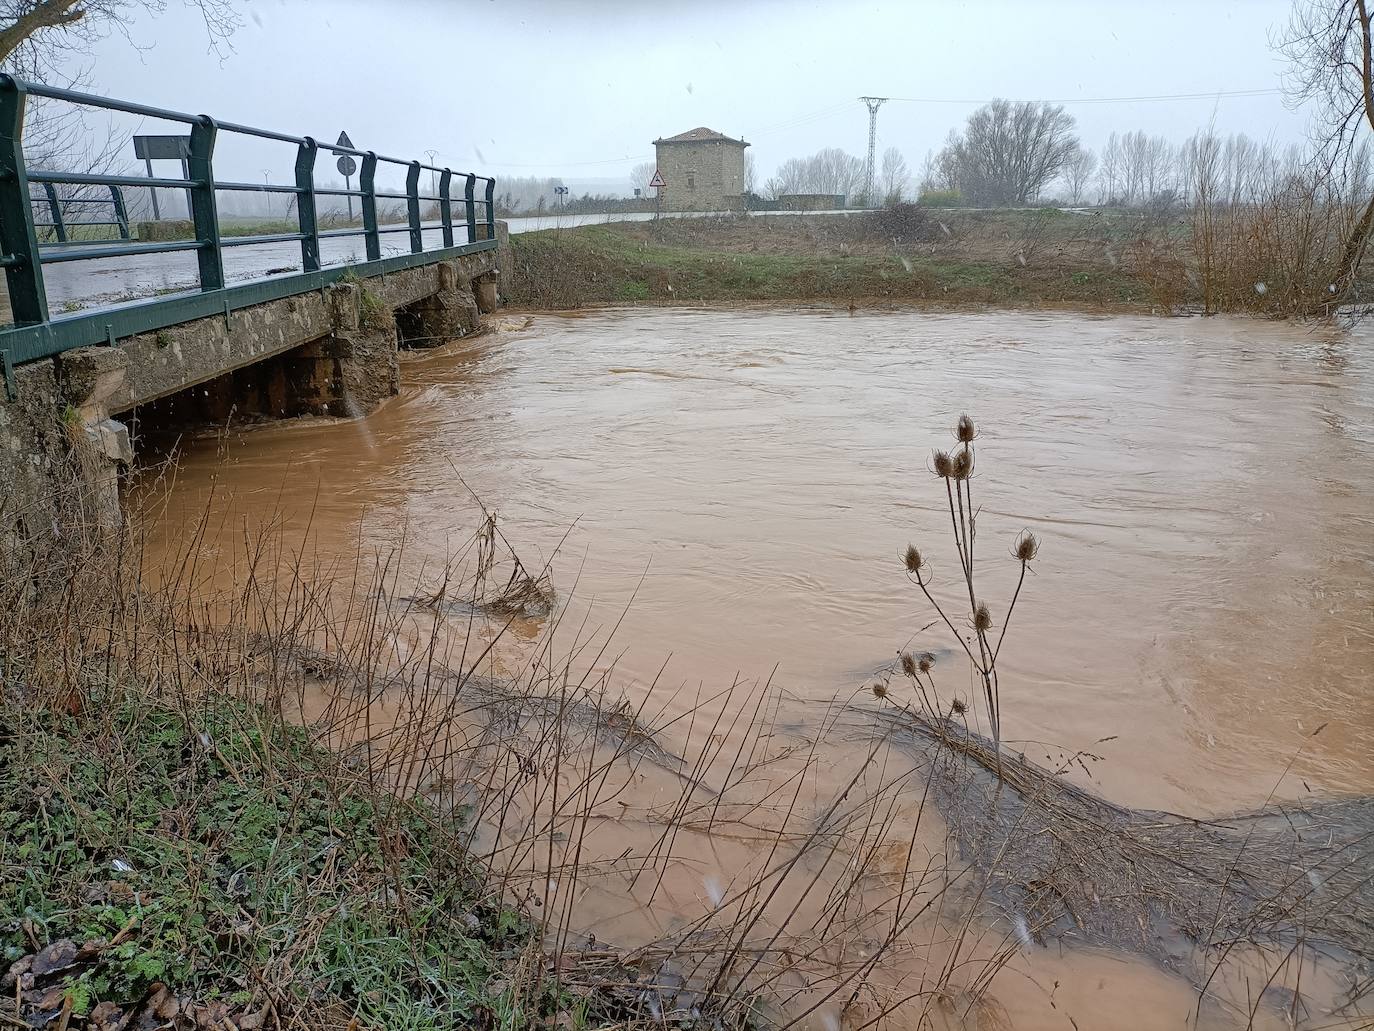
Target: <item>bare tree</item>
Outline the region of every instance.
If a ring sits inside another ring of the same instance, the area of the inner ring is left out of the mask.
[[[129,38],[131,20],[140,13],[158,14],[166,10],[167,0],[0,0],[0,66],[21,78],[79,89],[90,89],[88,72],[79,65],[96,42],[116,31]],[[127,133],[93,123],[87,113],[71,105],[33,97],[26,106],[24,130],[26,161],[33,167],[91,174],[111,174],[126,171],[126,161],[121,153],[127,143]],[[210,50],[222,55],[238,22],[231,0],[184,0],[202,14]],[[64,221],[74,214],[78,223],[94,213],[93,203],[113,202],[106,187],[64,183],[55,188]],[[134,191],[127,199],[129,218],[139,218],[148,202],[147,191]],[[34,195],[46,201],[40,190]]]
[[[1076,206],[1081,203],[1097,167],[1097,159],[1092,150],[1079,146],[1065,163],[1063,176],[1069,195],[1070,204]]]
[[[1173,195],[1174,150],[1168,140],[1161,136],[1146,137],[1142,150],[1141,169],[1142,203],[1154,203],[1165,195]]]
[[[652,196],[650,184],[657,170],[656,162],[642,162],[634,166],[631,171],[630,176],[632,187],[641,191],[641,196]]]
[[[805,193],[853,196],[862,189],[865,179],[864,161],[837,148],[826,148],[806,158],[792,158],[783,163],[766,187],[774,199],[782,194]]]
[[[527,177],[503,177],[500,181],[503,191],[501,199],[501,209],[509,213],[521,211],[533,211],[540,212],[557,204],[560,196],[554,189],[564,185],[563,179],[553,177],[525,176]]]
[[[1149,136],[1142,131],[1135,131],[1118,138],[1114,133],[1107,146],[1111,149],[1117,199],[1127,206],[1145,205],[1160,194],[1172,193],[1175,186],[1174,177],[1175,165],[1173,148],[1165,138],[1158,136]]]
[[[941,180],[939,164],[935,152],[928,149],[922,162],[920,177],[917,184],[918,193],[922,194],[945,188]]]
[[[880,182],[884,202],[890,205],[901,201],[910,181],[910,173],[905,158],[897,148],[889,147],[882,154],[880,170]]]
[[[130,20],[140,12],[159,14],[167,9],[167,0],[0,0],[0,64],[22,76],[40,81],[62,78],[58,68],[73,59],[88,55],[93,44],[114,31],[128,35]],[[203,17],[210,49],[222,54],[238,22],[231,0],[185,0],[186,4],[198,10]]]
[[[1121,197],[1122,170],[1124,162],[1120,137],[1113,131],[1101,152],[1099,176],[1099,189],[1102,202],[1111,205],[1120,203]]]
[[[958,189],[970,203],[993,206],[1023,205],[1037,198],[1047,184],[1059,176],[1065,163],[1078,147],[1073,120],[1061,107],[1047,103],[1015,102],[997,99],[971,114],[962,133],[952,133],[940,160],[947,162]]]
[[[1147,163],[1148,137],[1141,131],[1126,133],[1122,138],[1122,199],[1127,206],[1134,206],[1142,202],[1144,191],[1145,168]]]
[[[1295,100],[1314,102],[1320,109],[1322,164],[1343,176],[1353,156],[1374,128],[1374,31],[1371,27],[1371,12],[1368,0],[1298,0],[1279,47],[1291,63],[1289,92]],[[1337,289],[1342,296],[1348,293],[1363,258],[1374,223],[1374,193],[1363,198],[1363,207],[1347,233],[1337,272]]]
[[[757,169],[755,157],[747,152],[744,156],[743,170],[742,195],[751,196],[756,195],[757,185]]]

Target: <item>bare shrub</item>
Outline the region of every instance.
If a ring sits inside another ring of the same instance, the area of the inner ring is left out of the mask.
[[[896,245],[931,241],[940,237],[940,231],[926,211],[917,203],[899,202],[866,213],[862,216],[868,224],[866,232],[879,238],[890,240]]]
[[[1351,170],[1303,158],[1295,152],[1278,153],[1267,147],[1252,153],[1240,178],[1228,153],[1238,142],[1199,132],[1184,146],[1186,181],[1192,203],[1189,215],[1190,262],[1196,290],[1206,311],[1245,311],[1278,316],[1321,314],[1347,293],[1343,270],[1348,237],[1364,213],[1359,197],[1364,185],[1351,176]]]

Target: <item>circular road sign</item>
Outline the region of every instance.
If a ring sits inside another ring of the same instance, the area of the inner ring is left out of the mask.
[[[337,161],[337,167],[340,173],[346,177],[351,176],[357,171],[357,164],[354,158],[350,155],[345,154],[340,156]]]

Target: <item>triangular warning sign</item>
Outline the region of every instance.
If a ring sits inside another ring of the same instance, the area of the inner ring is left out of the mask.
[[[651,188],[662,188],[666,187],[666,184],[658,170],[656,170],[648,185]]]

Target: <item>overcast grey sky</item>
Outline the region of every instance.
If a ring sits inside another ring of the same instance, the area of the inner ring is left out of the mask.
[[[244,0],[242,26],[223,62],[208,52],[198,17],[173,1],[166,14],[133,25],[138,51],[117,34],[101,43],[92,58],[91,79],[102,93],[333,140],[342,127],[359,146],[404,158],[436,149],[439,163],[502,175],[553,174],[575,179],[623,175],[638,161],[652,159],[651,139],[702,125],[750,140],[763,178],[783,160],[832,145],[863,155],[868,121],[859,94],[974,101],[999,96],[1057,101],[1278,88],[1283,66],[1269,38],[1287,19],[1289,0],[1193,0],[1187,3],[1033,2],[784,3],[773,0],[698,0],[694,4],[607,0]],[[1306,116],[1286,109],[1280,95],[1261,96],[1180,101],[1069,104],[1085,143],[1096,148],[1111,131],[1142,129],[1180,140],[1202,124],[1282,140],[1301,139]],[[974,104],[893,102],[880,111],[879,146],[901,148],[914,171]],[[251,178],[264,165],[285,176],[286,156],[247,150],[234,154],[235,174]]]

